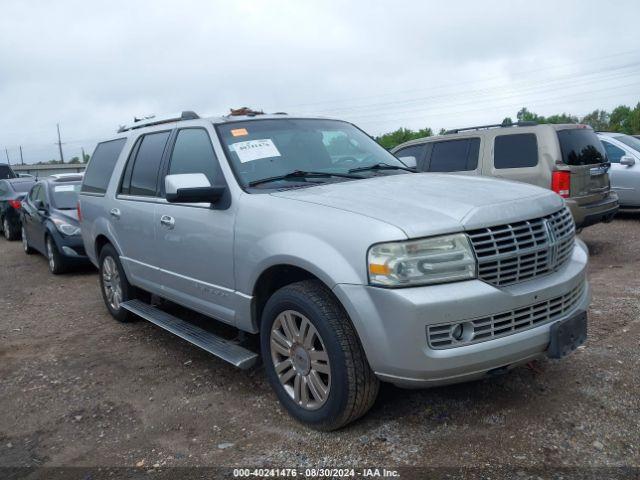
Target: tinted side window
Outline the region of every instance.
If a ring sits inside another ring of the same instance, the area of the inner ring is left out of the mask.
[[[183,129],[179,131],[176,139],[171,157],[168,174],[176,174],[201,173],[205,174],[212,185],[218,182],[220,175],[219,165],[217,160],[208,134],[206,130],[198,128],[191,128],[189,129]]]
[[[619,163],[621,158],[625,155],[625,151],[621,149],[606,141],[602,140],[602,143],[605,149],[608,160],[613,163]]]
[[[133,169],[131,175],[131,183],[129,192],[131,195],[152,196],[156,196],[157,181],[163,154],[170,132],[166,131],[145,135],[142,140],[133,165]]]
[[[477,168],[479,152],[480,139],[476,138],[434,142],[430,161],[428,171],[433,172],[447,172],[475,170]]]
[[[417,162],[420,162],[422,156],[423,156],[425,148],[425,144],[421,145],[415,145],[406,147],[394,153],[397,158],[407,157],[411,156],[415,158]]]
[[[517,134],[496,136],[494,146],[494,165],[496,169],[517,168],[532,167],[537,165],[538,161],[538,153],[537,142],[535,134],[529,133],[527,134]]]
[[[7,165],[0,165],[0,179],[6,179],[15,178],[16,176],[12,169]]]
[[[117,160],[127,139],[123,138],[98,144],[94,151],[86,171],[81,190],[82,192],[97,193],[104,194],[114,169]]]

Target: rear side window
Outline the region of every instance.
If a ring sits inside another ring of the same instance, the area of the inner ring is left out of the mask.
[[[0,179],[7,179],[16,178],[16,176],[12,169],[7,165],[0,165]]]
[[[523,168],[536,166],[538,162],[538,155],[537,140],[535,134],[529,133],[525,134],[516,134],[496,136],[494,146],[494,165],[496,169]]]
[[[127,185],[123,182],[122,192],[133,195],[148,196],[155,196],[157,192],[157,181],[163,154],[170,132],[164,131],[145,135],[140,142],[135,159],[130,159],[129,163],[133,162],[130,177],[130,185]],[[127,182],[127,171],[125,174],[125,182]],[[129,164],[126,169],[129,170]]]
[[[429,172],[446,172],[465,171],[476,170],[478,163],[480,138],[470,138],[468,139],[453,140],[438,142],[434,142],[428,169]]]
[[[98,144],[92,156],[86,171],[81,190],[82,192],[103,194],[105,193],[117,160],[127,139],[123,138]]]
[[[34,182],[13,182],[12,186],[15,192],[20,193],[24,193],[28,192],[31,188],[33,186]]]
[[[608,160],[613,163],[619,163],[621,158],[625,155],[625,151],[617,147],[606,141],[602,140],[602,143],[605,149]]]
[[[208,134],[206,130],[199,128],[179,129],[171,157],[168,174],[177,174],[200,173],[205,174],[212,186],[218,182],[220,175],[219,165],[217,160]]]
[[[606,162],[606,153],[600,140],[592,129],[574,128],[572,129],[559,130],[557,133],[561,150],[563,162],[567,165],[575,166],[584,165],[598,164]]]

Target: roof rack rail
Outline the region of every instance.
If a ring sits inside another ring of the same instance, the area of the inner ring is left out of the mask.
[[[502,128],[518,126],[518,127],[531,126],[538,125],[538,122],[534,121],[518,121],[520,122],[508,123],[494,124],[478,126],[456,129],[448,130],[444,132],[445,135],[452,134],[461,133],[461,132],[477,130],[495,128]]]
[[[149,126],[175,122],[183,120],[189,120],[200,119],[199,115],[192,111],[184,111],[179,114],[175,114],[164,117],[157,117],[154,115],[138,118],[134,116],[134,123],[131,125],[123,125],[118,128],[118,133]]]

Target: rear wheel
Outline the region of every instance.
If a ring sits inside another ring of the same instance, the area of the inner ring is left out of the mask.
[[[16,227],[12,225],[8,218],[4,217],[2,224],[3,229],[3,233],[6,240],[11,241],[16,240],[18,235],[18,231]]]
[[[373,404],[377,395],[379,383],[368,363],[358,337],[345,311],[327,287],[319,281],[307,280],[286,286],[274,293],[265,306],[261,324],[261,352],[268,378],[282,404],[294,418],[314,428],[327,431],[337,429],[355,420],[365,414]]]
[[[34,249],[32,249],[29,245],[25,228],[22,225],[21,230],[21,234],[23,249],[25,253],[29,255],[34,253]]]
[[[117,320],[121,322],[129,322],[135,320],[135,315],[123,308],[122,303],[136,298],[136,289],[128,282],[120,261],[119,256],[115,249],[112,245],[108,244],[103,247],[100,253],[99,262],[99,277],[100,285],[104,301],[110,314]]]

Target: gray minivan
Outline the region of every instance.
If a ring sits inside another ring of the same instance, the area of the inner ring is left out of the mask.
[[[520,122],[515,124],[500,124],[451,130],[442,135],[409,141],[391,149],[392,153],[409,165],[423,172],[447,172],[459,174],[488,176],[524,182],[553,190],[564,198],[574,217],[578,229],[603,221],[610,222],[619,208],[617,193],[611,191],[608,172],[609,165],[605,151],[595,132],[588,125],[572,124],[538,124],[534,122]]]

